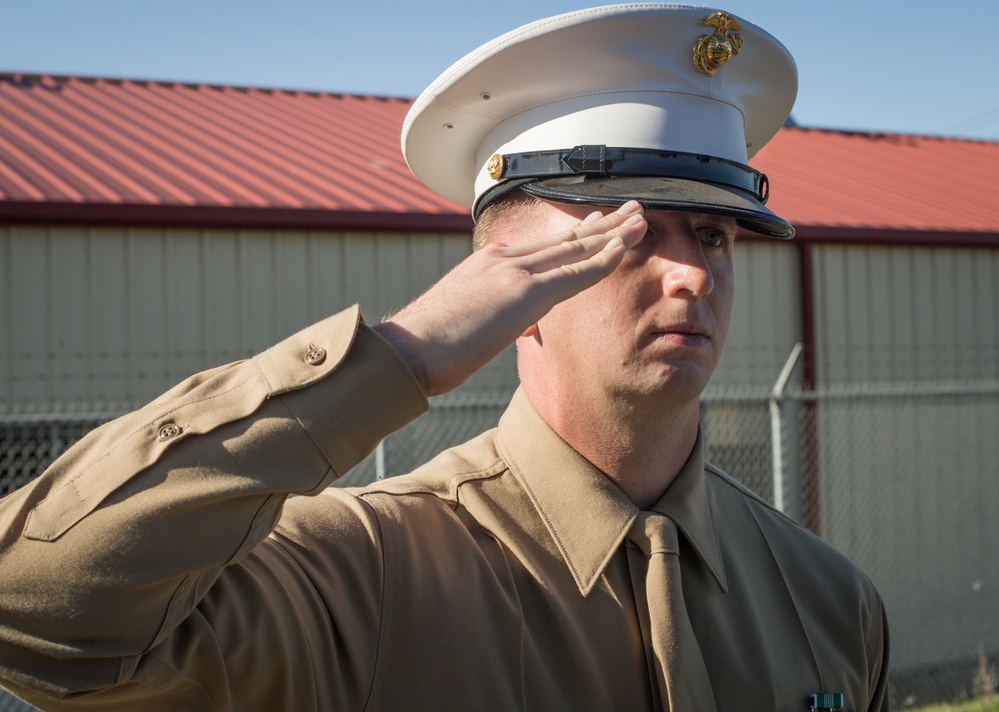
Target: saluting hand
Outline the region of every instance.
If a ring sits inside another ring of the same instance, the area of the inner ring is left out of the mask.
[[[429,397],[453,390],[507,347],[554,306],[602,280],[614,271],[630,248],[643,238],[647,225],[640,205],[632,200],[610,214],[594,212],[572,228],[543,238],[518,240],[512,244],[492,242],[468,257],[412,303],[374,327],[403,357]]]

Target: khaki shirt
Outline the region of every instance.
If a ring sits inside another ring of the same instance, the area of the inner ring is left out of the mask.
[[[636,612],[625,539],[638,510],[612,483],[556,435],[518,392],[498,428],[439,456],[414,473],[357,491],[326,488],[387,435],[426,409],[426,400],[403,362],[351,309],[310,328],[249,361],[194,376],[147,407],[91,433],[36,482],[0,501],[0,681],[35,705],[52,710],[601,710],[651,710],[650,646]],[[682,472],[655,509],[673,518],[680,530],[683,591],[720,710],[807,710],[811,693],[843,692],[846,710],[886,710],[887,642],[883,608],[873,585],[849,561],[703,460],[699,443]]]

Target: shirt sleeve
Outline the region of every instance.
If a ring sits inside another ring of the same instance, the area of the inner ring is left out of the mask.
[[[276,539],[268,540],[289,494],[316,495],[367,455],[381,439],[428,409],[426,398],[402,359],[362,322],[356,306],[308,328],[249,360],[195,375],[140,410],[97,429],[64,454],[38,479],[0,502],[0,683],[44,709],[232,709],[232,692],[280,662],[268,653],[249,651],[255,640],[277,656],[284,645],[292,664],[305,665],[317,628],[331,625],[312,595],[308,577]],[[339,497],[342,522],[331,533],[361,542],[358,567],[370,567],[378,533],[362,504]]]

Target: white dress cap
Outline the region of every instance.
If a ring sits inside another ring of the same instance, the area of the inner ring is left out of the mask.
[[[659,3],[637,3],[577,11],[529,24],[487,43],[452,66],[418,97],[407,116],[402,129],[402,151],[413,173],[432,190],[479,213],[492,200],[515,187],[550,200],[613,206],[634,198],[651,208],[682,209],[731,215],[749,229],[782,238],[793,236],[793,228],[766,208],[767,178],[748,167],[748,159],[774,136],[790,114],[798,83],[793,58],[775,38],[753,24],[711,8]]]

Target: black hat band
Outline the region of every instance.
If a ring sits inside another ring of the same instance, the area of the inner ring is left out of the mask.
[[[582,145],[569,149],[518,153],[493,156],[488,167],[492,178],[503,181],[530,178],[545,178],[558,176],[579,175],[680,178],[724,186],[745,192],[761,203],[766,203],[769,196],[769,184],[766,175],[742,164],[718,157],[682,152],[635,148],[618,148],[601,145]]]

